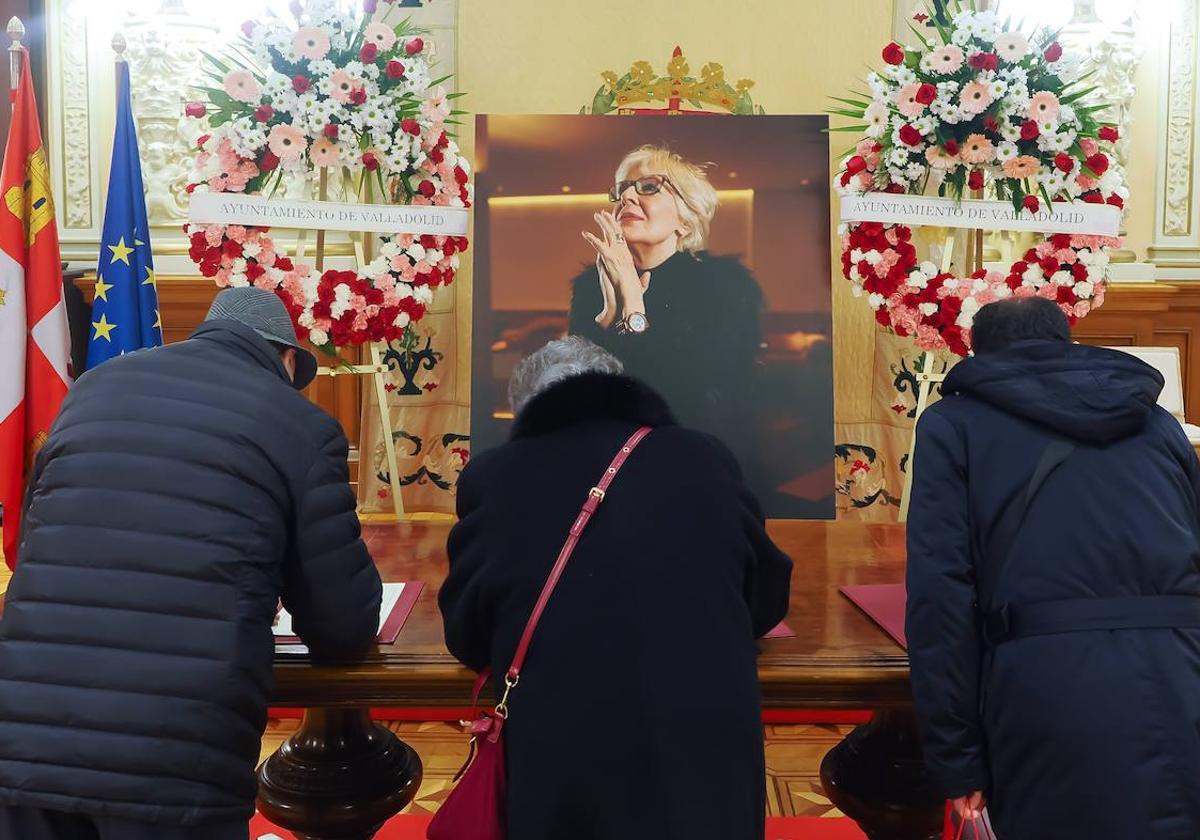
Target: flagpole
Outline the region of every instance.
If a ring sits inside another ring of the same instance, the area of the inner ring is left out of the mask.
[[[125,36],[119,32],[114,34],[111,43],[112,48],[116,54],[115,61],[117,65],[117,79],[119,84],[120,78],[119,65],[127,61],[124,54],[127,48],[127,42]]]
[[[17,16],[13,16],[8,23],[7,32],[12,42],[9,48],[10,62],[10,90],[17,90],[20,83],[20,73],[22,65],[22,55],[23,47],[21,42],[25,35],[25,26]]]

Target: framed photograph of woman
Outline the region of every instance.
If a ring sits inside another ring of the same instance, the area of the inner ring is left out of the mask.
[[[477,183],[473,315],[472,434],[475,453],[505,439],[511,419],[505,384],[515,363],[551,338],[567,334],[582,335],[616,355],[629,373],[663,395],[680,424],[714,434],[732,451],[770,518],[832,518],[834,507],[828,150],[825,117],[801,116],[575,116],[481,116],[477,118]]]

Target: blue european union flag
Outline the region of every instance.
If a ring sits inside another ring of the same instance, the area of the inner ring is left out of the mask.
[[[89,369],[109,358],[134,350],[162,345],[162,330],[137,140],[131,105],[128,63],[118,62],[116,127],[94,300],[87,363]]]

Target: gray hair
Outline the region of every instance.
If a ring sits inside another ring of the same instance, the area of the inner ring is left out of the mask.
[[[621,374],[624,366],[615,356],[585,338],[571,335],[551,341],[521,361],[514,370],[509,382],[508,395],[514,414],[519,414],[532,399],[552,386],[571,377],[589,373]]]

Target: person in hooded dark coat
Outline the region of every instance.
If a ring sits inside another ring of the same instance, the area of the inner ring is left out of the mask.
[[[954,367],[943,385],[944,397],[918,421],[912,506],[908,521],[908,628],[914,697],[927,766],[961,813],[974,815],[986,801],[999,840],[1193,840],[1200,835],[1200,465],[1177,420],[1155,403],[1164,382],[1157,371],[1126,353],[1070,343],[1067,319],[1052,302],[1033,299],[995,303],[979,311],[973,333],[975,356]]]
[[[768,538],[757,502],[744,487],[734,458],[716,438],[677,426],[663,399],[645,385],[619,374],[619,361],[582,338],[555,341],[519,365],[510,391],[517,416],[510,442],[473,458],[457,485],[459,522],[449,538],[450,573],[439,595],[448,649],[471,669],[506,672],[531,611],[582,504],[623,443],[643,424],[654,427],[620,471],[577,546],[534,634],[520,682],[511,695],[506,733],[508,837],[534,840],[762,840],[765,828],[765,769],[755,640],[779,622],[787,612],[791,562]]]
[[[315,376],[316,359],[300,345],[280,297],[253,287],[227,289],[218,294],[204,323],[185,341],[112,359],[83,375],[72,387],[37,459],[26,502],[18,560],[0,619],[0,840],[246,840],[256,794],[255,772],[272,684],[273,623],[280,597],[316,661],[360,659],[373,645],[380,611],[381,581],[363,541],[348,480],[347,441],[338,423],[299,393]]]

